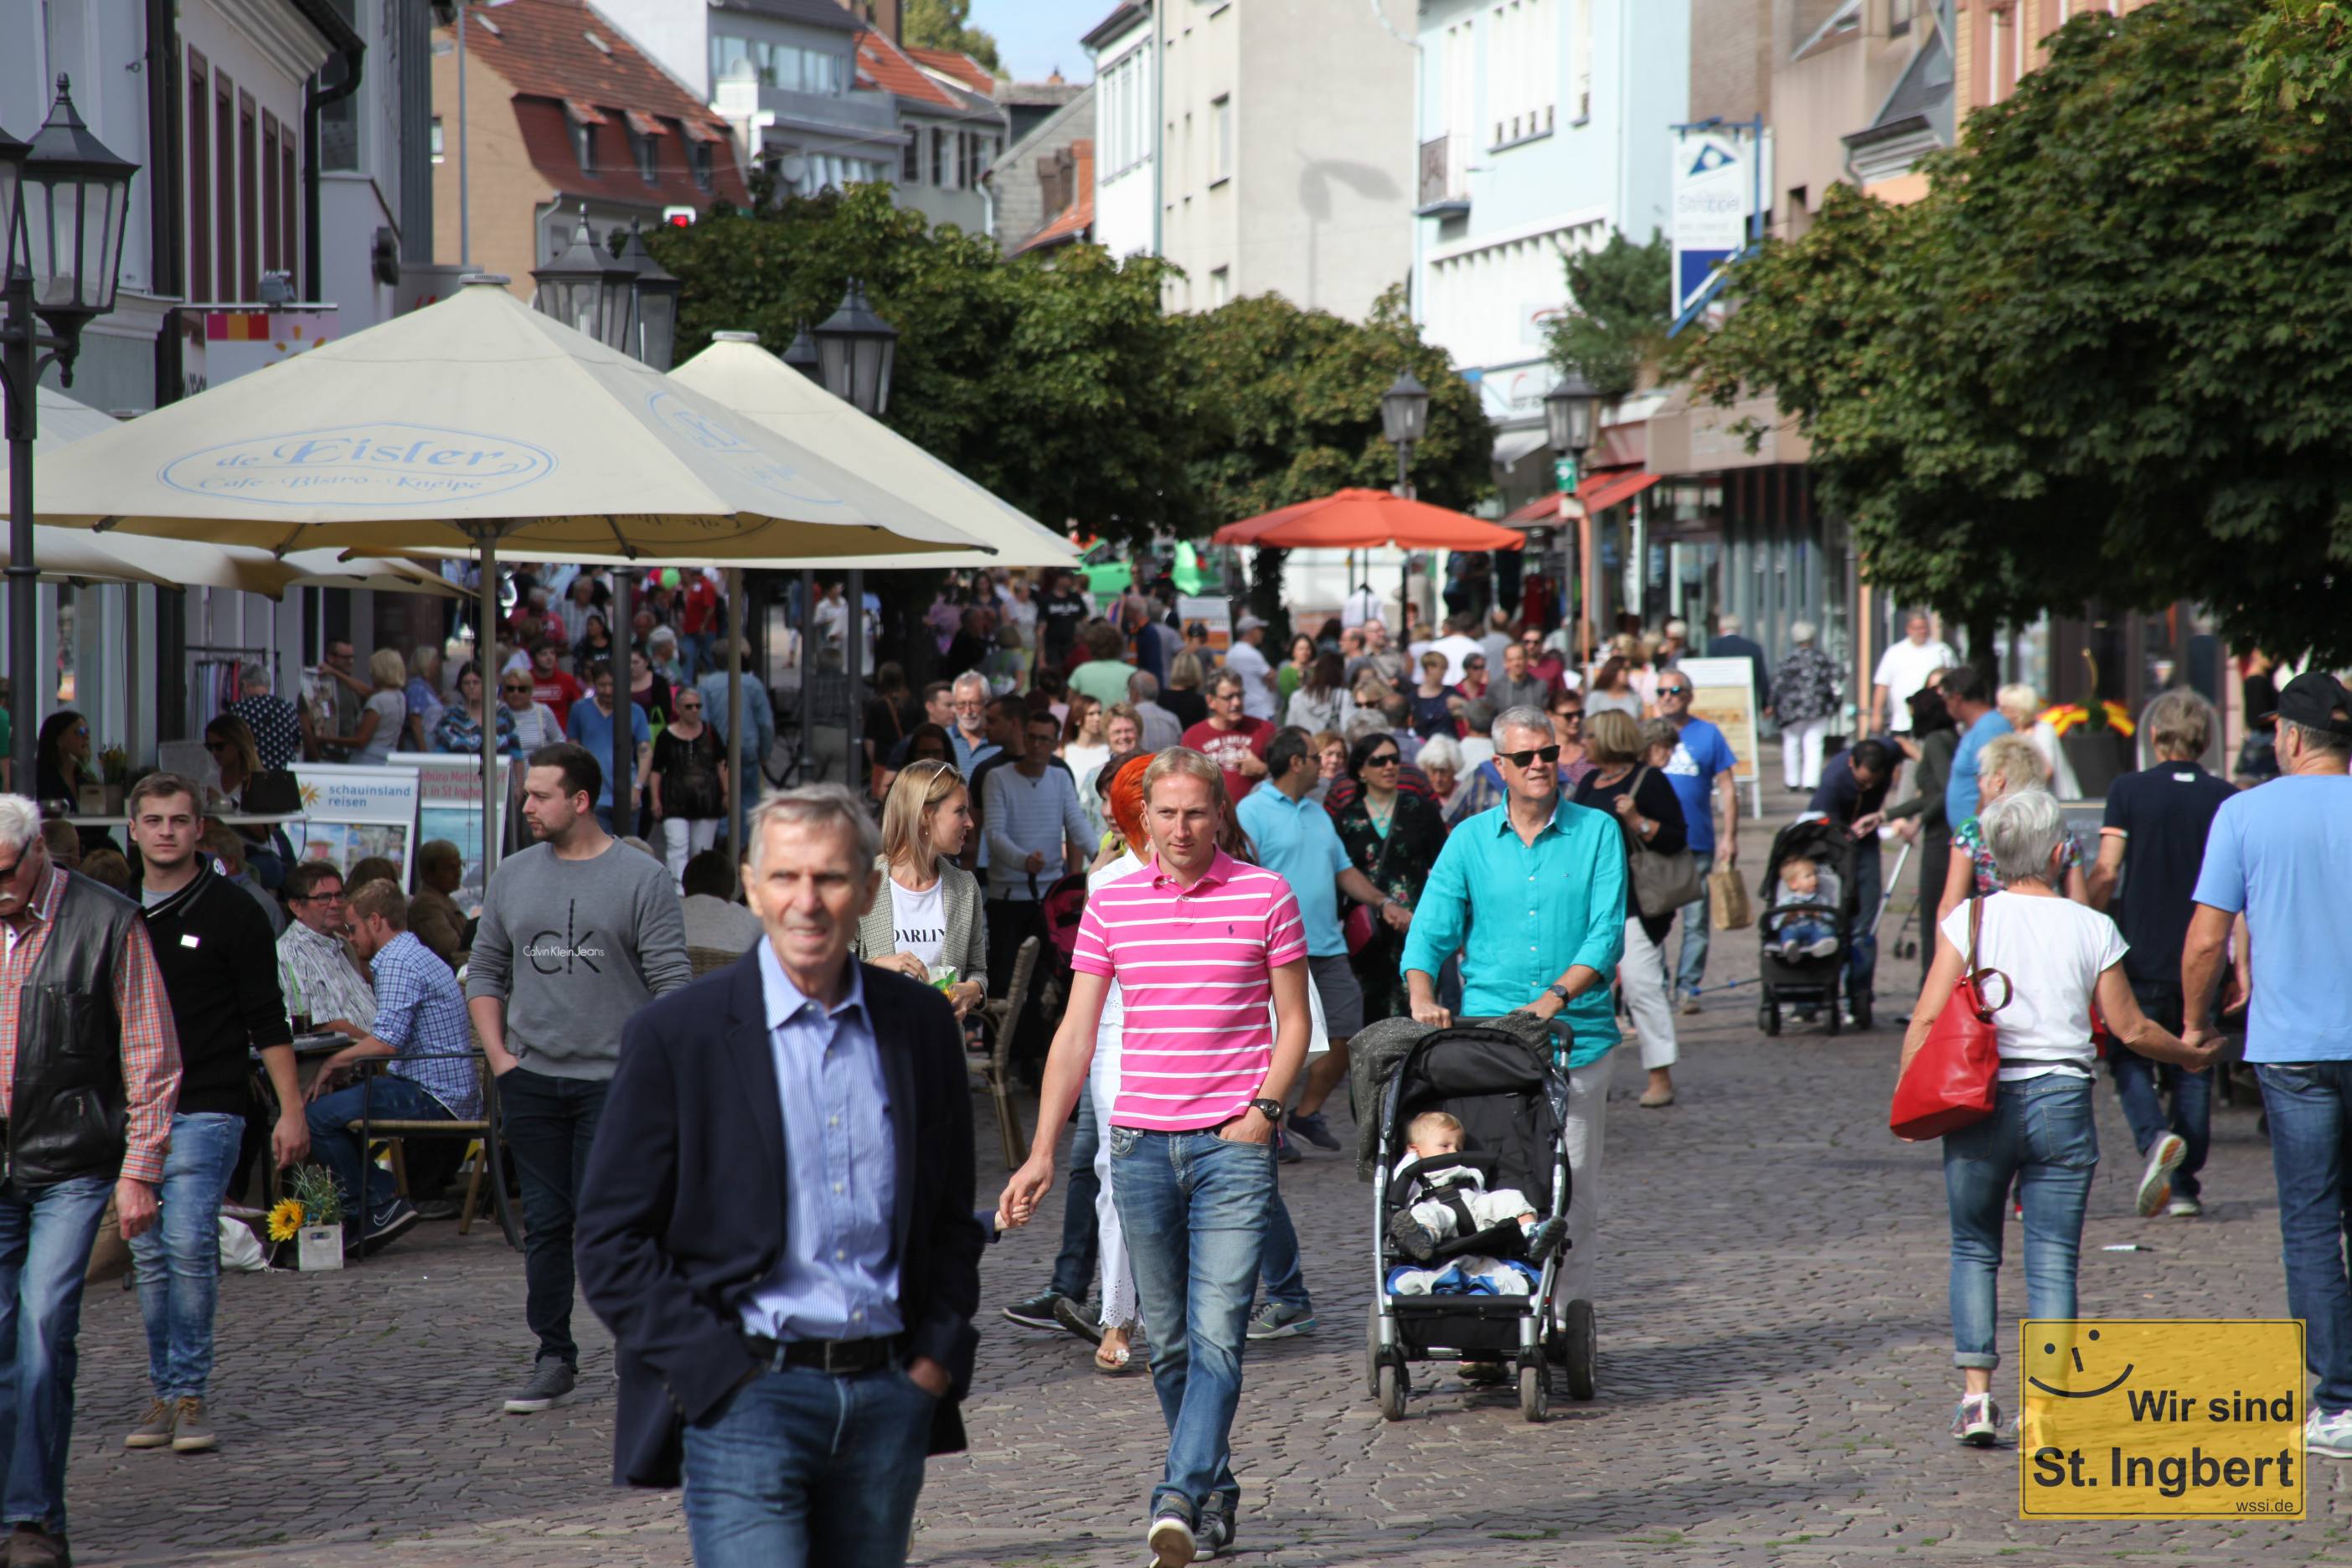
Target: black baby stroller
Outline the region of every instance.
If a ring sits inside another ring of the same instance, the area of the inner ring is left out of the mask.
[[[1562,1367],[1571,1398],[1592,1396],[1593,1334],[1590,1302],[1571,1303],[1565,1330],[1548,1333],[1546,1310],[1566,1243],[1540,1259],[1540,1281],[1529,1295],[1391,1295],[1387,1284],[1391,1268],[1424,1263],[1405,1258],[1390,1236],[1415,1173],[1463,1162],[1482,1170],[1490,1192],[1512,1187],[1526,1194],[1541,1221],[1566,1215],[1572,1181],[1562,1129],[1570,1091],[1565,1070],[1552,1065],[1545,1049],[1499,1028],[1465,1026],[1433,1031],[1406,1049],[1381,1086],[1374,1186],[1375,1304],[1368,1326],[1367,1387],[1388,1420],[1402,1419],[1410,1388],[1409,1363],[1447,1359],[1517,1364],[1521,1412],[1528,1421],[1543,1420],[1549,1405],[1549,1366]],[[1463,1152],[1395,1170],[1412,1119],[1430,1110],[1447,1111],[1463,1123]],[[1438,1243],[1438,1259],[1471,1255],[1532,1262],[1516,1220]]]
[[[1775,836],[1765,871],[1762,894],[1766,903],[1758,920],[1759,1000],[1758,1024],[1767,1036],[1780,1035],[1783,1004],[1822,1008],[1829,1035],[1841,1033],[1840,993],[1845,988],[1849,954],[1865,915],[1860,909],[1856,873],[1856,848],[1847,826],[1833,821],[1810,818],[1788,825]],[[1821,871],[1835,874],[1840,892],[1834,910],[1828,911],[1836,951],[1822,954],[1775,952],[1771,946],[1781,929],[1802,921],[1820,920],[1824,912],[1817,908],[1776,909],[1769,901],[1780,887],[1781,868],[1788,860],[1801,857],[1811,860]],[[1857,1029],[1870,1028],[1871,998],[1866,990],[1844,996]]]

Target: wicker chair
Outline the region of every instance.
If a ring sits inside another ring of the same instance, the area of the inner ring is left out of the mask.
[[[999,1125],[1006,1168],[1017,1169],[1026,1156],[1017,1109],[1012,1099],[1009,1056],[1016,1020],[1020,1017],[1037,972],[1041,947],[1040,939],[1033,935],[1020,943],[1004,996],[985,1003],[982,1011],[983,1029],[991,1046],[987,1056],[974,1058],[971,1066],[991,1091]]]
[[[363,1092],[360,1115],[346,1125],[359,1140],[363,1163],[373,1139],[390,1139],[393,1173],[399,1194],[408,1196],[403,1143],[407,1138],[479,1139],[483,1147],[469,1177],[458,1225],[459,1234],[468,1234],[478,1205],[487,1170],[493,1208],[509,1245],[520,1250],[522,1243],[507,1195],[499,1125],[497,1076],[489,1070],[487,1054],[478,1049],[465,1052],[410,1053],[403,1058],[373,1058],[357,1064],[361,1082],[364,1089],[396,1059],[417,1059],[429,1057],[470,1058],[477,1063],[481,1088],[481,1110],[478,1119],[380,1119],[370,1116],[371,1095]],[[363,1231],[353,1250],[356,1258],[364,1258],[368,1249]]]
[[[689,946],[687,951],[693,978],[698,979],[736,962],[744,955],[739,952],[731,952],[726,949],[702,946]]]

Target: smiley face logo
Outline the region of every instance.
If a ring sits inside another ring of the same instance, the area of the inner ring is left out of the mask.
[[[2128,1363],[2121,1373],[2099,1387],[2079,1391],[2053,1386],[2038,1377],[2030,1377],[2027,1381],[2035,1388],[2056,1397],[2076,1399],[2093,1398],[2113,1391],[2123,1384],[2132,1373],[2134,1366]],[[2077,1346],[2069,1351],[2075,1373],[2088,1375],[2081,1349]],[[2055,1356],[2059,1352],[2055,1342],[2046,1342],[2043,1347],[2044,1354]],[[2088,1339],[2095,1342],[2100,1340],[2100,1331],[2095,1329],[2088,1331]]]

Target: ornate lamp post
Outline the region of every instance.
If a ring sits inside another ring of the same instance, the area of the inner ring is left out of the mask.
[[[665,373],[672,368],[678,304],[684,282],[667,272],[649,252],[638,224],[631,222],[628,243],[620,259],[633,268],[634,331],[627,350],[642,363]]]
[[[34,790],[39,696],[36,632],[37,612],[33,458],[39,374],[53,362],[68,387],[84,326],[113,310],[123,245],[129,186],[137,166],[108,151],[89,131],[71,104],[68,78],[60,74],[50,114],[29,144],[0,132],[0,384],[5,384],[10,490],[10,525],[8,668],[15,673],[11,697],[13,788],[22,795]]]
[[[852,279],[835,312],[813,331],[822,385],[867,416],[877,417],[887,410],[898,331],[871,309],[861,281]],[[852,569],[845,574],[845,594],[846,598],[845,677],[850,696],[845,721],[845,751],[849,771],[854,777],[860,752],[862,705],[858,696],[866,653],[863,570]],[[803,595],[814,625],[813,590]]]
[[[1560,493],[1560,517],[1564,527],[1571,519],[1571,499],[1580,481],[1583,458],[1592,444],[1598,396],[1578,368],[1570,367],[1544,396],[1547,435],[1555,457],[1556,478]],[[1589,578],[1592,555],[1589,520],[1579,512],[1574,518],[1578,524],[1578,558],[1581,571]],[[1580,584],[1579,598],[1586,612],[1580,618],[1584,626],[1583,657],[1589,663],[1592,649],[1592,629],[1591,625],[1591,583],[1586,580]]]
[[[617,351],[633,353],[634,298],[638,271],[631,263],[614,257],[597,243],[589,227],[583,210],[565,251],[546,267],[531,271],[537,286],[533,302],[536,309]]]
[[[1425,387],[1405,369],[1381,395],[1381,409],[1384,437],[1397,450],[1398,463],[1395,493],[1409,499],[1412,493],[1409,477],[1412,451],[1425,436],[1430,395]]]

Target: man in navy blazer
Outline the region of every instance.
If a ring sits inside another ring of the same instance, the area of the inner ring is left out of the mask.
[[[577,1226],[579,1277],[589,1302],[617,1340],[616,1483],[685,1487],[685,1510],[698,1567],[903,1564],[926,1456],[963,1447],[960,1408],[974,1360],[982,1228],[973,1214],[972,1125],[961,1041],[951,1010],[936,989],[850,959],[851,939],[879,887],[876,826],[853,795],[836,784],[772,794],[751,816],[745,892],[768,937],[735,964],[648,1005],[631,1019],[586,1173]]]

